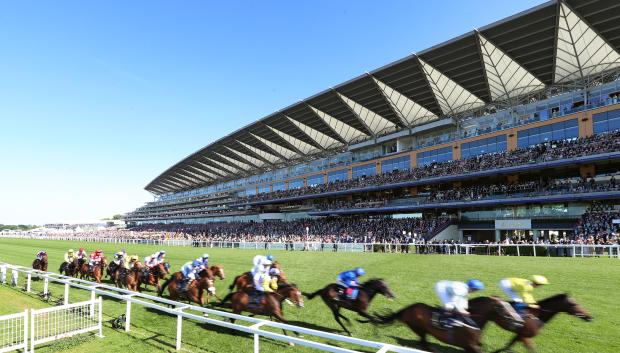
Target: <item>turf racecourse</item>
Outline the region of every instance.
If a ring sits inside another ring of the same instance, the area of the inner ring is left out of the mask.
[[[536,297],[540,298],[567,291],[595,317],[594,322],[588,323],[564,314],[557,316],[536,339],[539,352],[620,352],[620,340],[617,335],[620,319],[617,313],[620,271],[620,260],[604,258],[547,258],[387,254],[371,253],[294,252],[274,251],[273,255],[282,263],[288,277],[305,292],[313,291],[333,281],[339,271],[355,266],[363,266],[367,272],[367,278],[384,278],[398,298],[391,303],[380,295],[371,305],[371,311],[395,310],[415,302],[438,303],[433,291],[433,284],[440,279],[465,279],[476,276],[488,286],[480,295],[501,295],[496,283],[504,276],[527,276],[531,274],[545,274],[552,284],[537,290]],[[124,312],[124,304],[104,299],[105,338],[99,339],[88,336],[64,340],[36,348],[38,352],[155,352],[174,351],[176,322],[174,318],[134,305],[132,313],[132,329],[130,333],[112,330],[109,321]],[[29,266],[38,250],[43,249],[48,251],[50,262],[49,270],[56,272],[66,249],[84,247],[90,251],[96,246],[102,248],[109,259],[122,245],[53,241],[0,239],[0,261]],[[249,335],[232,335],[229,331],[184,320],[183,333],[183,350],[191,352],[249,352],[252,348],[252,341]],[[234,276],[249,269],[252,257],[259,252],[231,249],[212,249],[181,247],[165,247],[172,268],[177,271],[182,264],[206,251],[211,254],[211,264],[224,264],[227,277],[225,281],[216,281],[217,292],[221,296],[229,291],[227,287]],[[321,300],[317,298],[311,301],[307,300],[303,309],[285,307],[285,317],[294,324],[334,332],[340,332],[337,324]],[[419,348],[414,334],[402,324],[380,327],[358,323],[352,319],[351,332],[357,337]],[[17,312],[26,306],[41,307],[46,305],[37,298],[7,287],[0,287],[0,314]],[[483,338],[485,352],[497,349],[511,338],[510,334],[490,324],[485,330]],[[301,347],[291,347],[282,343],[261,338],[261,352],[310,352]],[[133,245],[126,247],[128,253],[143,257],[159,249],[153,246]],[[71,302],[89,298],[88,293],[71,288]],[[430,339],[441,353],[459,351]],[[62,287],[53,285],[49,287],[55,297],[63,293]],[[33,290],[41,290],[43,284],[39,282],[33,285]],[[354,319],[357,315],[344,311],[345,316]],[[525,352],[520,345],[516,352]]]

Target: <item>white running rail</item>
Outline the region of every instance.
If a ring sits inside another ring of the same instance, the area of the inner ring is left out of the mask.
[[[35,346],[41,344],[76,335],[94,331],[97,331],[99,337],[103,337],[102,330],[102,300],[100,296],[98,299],[71,304],[41,309],[30,309],[30,340],[31,353],[35,352]]]
[[[27,308],[24,312],[13,314],[0,316],[0,353],[8,352],[22,349],[24,352],[28,352],[28,312]]]
[[[181,350],[182,328],[183,319],[188,319],[251,334],[254,336],[254,353],[260,353],[260,337],[268,338],[309,347],[323,351],[341,353],[350,353],[359,351],[303,338],[262,330],[262,327],[276,328],[301,334],[366,348],[365,352],[369,348],[381,353],[391,352],[402,353],[427,353],[420,350],[379,342],[350,337],[256,318],[200,307],[142,293],[127,290],[104,284],[99,284],[50,272],[43,272],[24,267],[4,263],[0,263],[0,268],[4,266],[26,274],[27,281],[24,287],[31,288],[30,283],[32,276],[37,276],[44,279],[44,293],[48,290],[47,282],[53,282],[64,284],[64,299],[66,304],[69,299],[69,288],[75,288],[90,291],[92,300],[97,295],[118,299],[126,302],[126,314],[125,330],[130,332],[131,322],[131,311],[132,303],[173,315],[177,317],[176,349]],[[205,314],[212,315],[228,319],[233,319],[251,324],[251,327],[203,316]]]

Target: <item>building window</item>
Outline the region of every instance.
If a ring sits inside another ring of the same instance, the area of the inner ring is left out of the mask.
[[[424,166],[436,162],[443,162],[452,160],[452,147],[444,147],[446,148],[441,148],[429,151],[423,152],[417,154],[417,166]]]
[[[296,189],[304,187],[304,179],[302,178],[298,178],[298,179],[289,180],[288,187],[289,190]]]
[[[307,185],[310,186],[314,186],[322,184],[324,184],[324,175],[320,174],[316,175],[315,175],[307,177]]]
[[[283,182],[276,182],[275,184],[274,182],[272,189],[274,192],[277,191],[281,191],[285,190],[285,183]]]
[[[522,148],[554,140],[563,140],[577,138],[579,133],[578,130],[578,123],[577,118],[565,121],[524,130],[518,132],[518,147]]]
[[[252,188],[247,188],[246,191],[246,196],[251,196],[256,195],[256,188],[254,187]]]
[[[402,171],[410,169],[410,156],[409,155],[405,156],[382,161],[381,165],[381,169],[382,173],[389,173],[395,171]]]
[[[328,182],[331,183],[339,181],[343,181],[348,179],[348,172],[346,169],[343,169],[339,170],[328,173]]]
[[[268,185],[263,185],[258,187],[258,191],[259,195],[261,193],[269,193],[270,191],[270,186]]]
[[[374,176],[376,173],[376,166],[374,163],[364,164],[366,165],[357,166],[352,168],[352,178],[355,179],[362,177]]]
[[[506,135],[499,135],[499,136],[483,139],[461,144],[461,158],[465,159],[470,157],[488,153],[502,152],[507,150],[507,142]]]
[[[595,134],[613,131],[620,129],[620,109],[596,114],[593,115],[594,131]]]

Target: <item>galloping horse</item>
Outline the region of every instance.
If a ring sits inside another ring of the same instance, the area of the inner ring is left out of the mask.
[[[518,330],[509,330],[518,334],[503,348],[494,352],[508,351],[517,341],[521,341],[525,345],[529,352],[535,352],[534,345],[532,338],[538,335],[546,323],[550,321],[557,314],[563,312],[581,319],[588,322],[592,321],[593,317],[573,299],[566,294],[559,294],[538,302],[539,309],[531,308],[527,308],[528,312],[524,318],[524,325]],[[501,325],[502,328],[509,329]]]
[[[126,269],[125,267],[121,267],[116,271],[115,284],[120,288],[125,287],[130,290],[134,291],[138,291],[139,281],[140,272],[142,268],[142,264],[139,262],[134,262],[130,269]]]
[[[375,314],[378,320],[374,323],[389,324],[396,320],[402,321],[414,332],[420,337],[420,343],[425,350],[432,350],[428,343],[426,336],[429,334],[441,341],[451,345],[460,347],[469,353],[482,353],[481,342],[481,329],[465,325],[457,326],[450,328],[438,328],[433,323],[433,316],[438,310],[442,310],[423,303],[415,303],[396,312],[388,315]],[[508,326],[515,324],[509,321],[511,317],[510,313],[506,307],[502,305],[500,300],[495,298],[488,298],[494,301],[492,305],[486,305],[483,314],[489,317],[500,317],[507,321]]]
[[[145,290],[148,285],[156,286],[158,293],[161,289],[160,280],[164,280],[169,273],[170,264],[166,262],[167,263],[160,263],[150,268],[146,267],[142,269],[140,277],[140,282],[138,286],[138,291],[141,291],[140,287],[143,283],[145,286]]]
[[[340,298],[341,287],[337,284],[333,283],[313,293],[305,294],[309,299],[313,299],[315,296],[320,295],[324,302],[332,311],[334,318],[347,334],[351,337],[351,332],[344,326],[340,319],[341,318],[345,319],[350,324],[350,320],[340,313],[341,308],[347,309],[353,311],[366,318],[372,321],[375,319],[367,312],[370,303],[377,293],[385,296],[389,299],[396,298],[383,279],[372,279],[364,283],[360,284],[358,297],[354,300]]]
[[[48,256],[45,252],[45,254],[43,254],[41,259],[35,259],[32,264],[32,268],[36,270],[41,270],[39,271],[47,272],[48,262]]]
[[[107,260],[104,256],[101,261],[93,265],[91,271],[89,264],[86,262],[83,263],[79,270],[81,279],[86,279],[93,278],[97,283],[101,283],[101,279],[103,276],[104,270],[107,265]]]
[[[78,271],[78,263],[77,259],[74,258],[74,260],[68,263],[67,262],[63,262],[60,267],[58,272],[62,275],[63,271],[66,276],[74,277],[77,275]]]
[[[170,278],[166,280],[158,291],[158,296],[163,296],[163,292],[168,288],[169,294],[169,298],[172,300],[184,299],[199,304],[200,306],[204,306],[204,290],[214,290],[213,283],[213,278],[209,270],[202,270],[198,275],[198,279],[193,282],[185,292],[180,292],[178,288],[183,280],[183,276],[181,272],[175,272]]]
[[[230,299],[232,308],[234,314],[239,314],[244,311],[249,312],[253,314],[269,316],[270,319],[274,318],[278,321],[286,324],[287,322],[283,315],[282,302],[286,300],[291,302],[299,308],[303,308],[304,304],[302,295],[296,284],[286,284],[278,287],[277,291],[273,292],[265,292],[260,303],[256,305],[250,305],[250,295],[244,289],[233,293],[229,293],[222,301],[223,303]],[[287,335],[287,331],[283,330],[284,334]],[[229,320],[234,323],[235,319]],[[296,336],[300,334],[295,332]]]

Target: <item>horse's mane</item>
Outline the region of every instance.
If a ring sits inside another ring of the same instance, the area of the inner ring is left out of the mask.
[[[369,284],[374,284],[382,282],[384,282],[384,279],[378,278],[372,278],[367,281],[362,283],[361,285],[364,286],[371,285]]]
[[[569,298],[569,295],[566,293],[561,293],[544,299],[539,301],[539,304],[546,304],[550,302],[559,301],[565,300]]]

